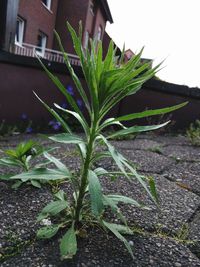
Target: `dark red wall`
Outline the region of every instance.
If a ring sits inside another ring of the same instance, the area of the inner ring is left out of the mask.
[[[47,120],[52,117],[48,112],[38,100],[33,93],[34,91],[45,101],[51,105],[55,103],[61,104],[66,101],[64,97],[49,79],[44,71],[34,68],[8,64],[0,62],[0,78],[1,82],[0,91],[0,122],[4,119],[8,122],[15,122],[19,120],[21,114],[26,113],[30,119],[40,122]],[[58,76],[65,86],[72,83],[70,77],[64,74],[55,74]]]
[[[57,12],[57,8],[58,0],[52,0],[51,9],[52,10],[48,10],[43,4],[41,0],[20,0],[18,13],[22,18],[26,20],[25,34],[24,38],[24,42],[29,44],[36,45],[37,43],[37,38],[39,30],[46,34],[48,36],[47,47],[51,49],[53,45],[53,31],[55,28],[55,24]]]

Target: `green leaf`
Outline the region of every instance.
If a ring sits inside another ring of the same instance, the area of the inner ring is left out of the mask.
[[[57,121],[61,123],[62,126],[65,131],[71,133],[71,129],[70,128],[60,115],[53,109],[51,108],[40,98],[39,97],[35,92],[33,92],[34,94],[38,99],[44,106],[54,117]]]
[[[97,176],[108,174],[108,170],[107,172],[104,168],[98,167],[100,168],[96,168],[94,171]]]
[[[130,245],[126,239],[121,235],[118,229],[118,225],[117,227],[116,224],[109,223],[105,221],[103,221],[103,223],[117,238],[123,242],[130,254],[132,258],[134,258],[132,250]]]
[[[14,189],[18,189],[23,183],[23,182],[19,180],[17,181],[13,184],[11,188]]]
[[[62,171],[70,173],[69,172],[69,171],[67,167],[59,160],[48,153],[46,152],[44,152],[45,159],[46,157],[50,162],[54,163],[57,168]]]
[[[44,168],[37,168],[39,169],[34,169],[28,172],[26,172],[10,177],[10,179],[20,179],[25,182],[25,181],[32,180],[44,180],[48,181],[53,180],[59,180],[69,178],[71,177],[71,175],[70,173],[66,171],[56,170]]]
[[[150,176],[151,177],[148,177],[149,184],[150,188],[150,191],[152,195],[155,199],[157,202],[158,203],[159,202],[159,198],[157,192],[155,183],[154,178]]]
[[[59,190],[58,192],[53,195],[59,200],[63,200],[62,201],[66,200],[66,194],[63,190]]]
[[[35,180],[31,180],[31,184],[35,187],[37,188],[41,188],[41,184],[39,182]]]
[[[129,235],[133,235],[133,232],[128,226],[119,224],[109,223],[109,224],[117,230],[120,234]]]
[[[14,176],[13,175],[13,173],[11,174],[12,173],[8,174],[0,175],[0,180],[2,180],[9,181],[10,177]]]
[[[21,167],[21,163],[16,159],[8,158],[4,158],[0,159],[0,165],[6,166]]]
[[[89,190],[91,201],[91,207],[92,211],[95,216],[100,216],[103,210],[102,190],[99,180],[95,172],[89,170],[88,178],[89,186]]]
[[[54,201],[47,204],[42,210],[39,214],[37,218],[37,221],[39,221],[50,216],[54,216],[56,215],[65,209],[69,206],[68,202],[64,200],[56,200],[58,201]]]
[[[179,109],[187,104],[188,104],[188,102],[184,102],[184,103],[170,107],[159,109],[151,110],[147,110],[142,112],[130,114],[119,117],[114,120],[118,121],[127,121],[135,119],[147,117],[161,114],[165,114],[173,111]]]
[[[49,239],[57,234],[58,231],[60,227],[60,225],[49,225],[51,226],[46,226],[41,228],[37,231],[37,235],[36,233],[37,238],[42,239]]]
[[[127,223],[126,218],[125,218],[115,202],[110,198],[109,198],[105,195],[103,195],[103,202],[104,206],[110,206],[111,209],[113,213],[117,215],[122,222],[126,225],[127,225]]]
[[[60,110],[64,111],[62,112],[68,113],[72,115],[78,120],[86,134],[87,135],[89,131],[89,128],[87,123],[85,119],[84,119],[76,112],[66,109],[65,109],[61,107],[57,104],[54,104],[54,106]]]
[[[65,133],[60,133],[62,134],[58,134],[50,137],[48,138],[50,139],[57,142],[68,144],[77,144],[84,143],[82,139],[79,137],[73,134]]]
[[[149,210],[149,208],[148,208],[143,205],[139,203],[135,200],[129,197],[121,195],[116,195],[110,194],[105,196],[110,199],[116,204],[119,204],[117,203],[121,202],[125,204],[130,204],[135,206],[136,207],[143,208]]]
[[[86,93],[85,95],[85,90],[84,90],[80,81],[78,77],[75,73],[72,67],[71,66],[67,53],[65,53],[64,48],[62,44],[61,40],[57,32],[55,31],[54,31],[60,48],[63,54],[64,60],[67,67],[74,82],[78,91],[84,102],[86,107],[87,108],[89,113],[91,112],[89,103]]]
[[[113,146],[108,142],[104,136],[100,135],[100,137],[104,142],[108,148],[108,149],[110,153],[110,154],[118,167],[127,178],[129,178],[126,172],[122,162],[122,158],[121,156],[114,147],[115,146]]]
[[[166,122],[158,125],[142,126],[133,126],[126,129],[120,130],[109,136],[106,138],[113,138],[121,136],[130,134],[134,133],[143,132],[154,130],[161,128],[167,125],[170,121],[168,121]]]
[[[65,234],[62,238],[60,244],[60,250],[62,259],[72,259],[75,254],[76,254],[77,250],[77,243],[76,234],[74,229],[74,225],[71,226],[71,227]]]

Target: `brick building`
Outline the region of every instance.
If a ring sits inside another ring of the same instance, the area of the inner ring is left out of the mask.
[[[79,21],[81,20],[83,25],[83,45],[87,46],[89,38],[95,38],[103,40],[107,20],[111,23],[113,22],[107,0],[43,0],[14,0],[1,0],[0,7],[0,24],[2,25],[0,41],[0,49],[22,55],[33,56],[35,52],[47,59],[51,60],[57,58],[59,60],[59,54],[55,54],[59,49],[53,33],[54,28],[58,32],[63,42],[64,47],[68,53],[73,54],[74,52],[71,42],[70,36],[66,29],[66,21],[69,21],[72,26],[77,30]]]
[[[69,74],[63,62],[63,57],[61,52],[60,52],[53,33],[54,28],[58,32],[62,40],[64,47],[75,70],[82,82],[85,89],[87,89],[79,64],[79,58],[74,53],[71,38],[66,28],[66,20],[77,30],[80,19],[83,26],[83,45],[87,46],[89,38],[97,38],[102,40],[105,51],[108,46],[110,38],[105,31],[107,21],[113,22],[107,0],[13,0],[0,0],[0,101],[0,125],[2,120],[6,120],[6,122],[17,122],[22,114],[26,113],[29,119],[36,122],[49,120],[50,116],[38,100],[33,96],[33,90],[46,102],[50,105],[54,102],[62,104],[65,100],[62,95],[47,77],[35,56],[37,54],[41,56],[48,68],[58,76],[65,87],[74,86]]]

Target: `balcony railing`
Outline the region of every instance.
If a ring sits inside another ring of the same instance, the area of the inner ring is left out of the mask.
[[[15,47],[14,53],[17,55],[20,55],[30,57],[34,57],[38,56],[43,58],[49,61],[57,62],[60,63],[64,63],[64,60],[62,52],[56,50],[46,49],[48,48],[43,49],[40,47],[34,46],[30,44],[24,43],[20,46],[16,44]],[[76,65],[78,66],[80,65],[80,61],[78,56],[71,54],[67,54],[70,62],[72,65]]]

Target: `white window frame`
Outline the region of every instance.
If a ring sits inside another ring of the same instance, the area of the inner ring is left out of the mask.
[[[47,2],[45,4],[44,2],[43,0],[42,1],[43,5],[49,10],[51,10],[51,2],[53,1],[49,0],[44,1]]]
[[[41,46],[38,46],[38,43],[37,46],[36,51],[37,55],[42,56],[40,57],[44,57],[45,53],[45,51],[47,43],[47,35],[41,32],[40,33],[39,31],[38,36],[41,36],[42,37],[41,42]]]
[[[18,27],[16,27],[15,42],[16,45],[21,46],[22,46],[23,42],[24,32],[25,26],[25,22],[22,18],[18,17],[17,16],[17,21],[15,22],[19,23]],[[18,29],[18,34],[17,32]]]

